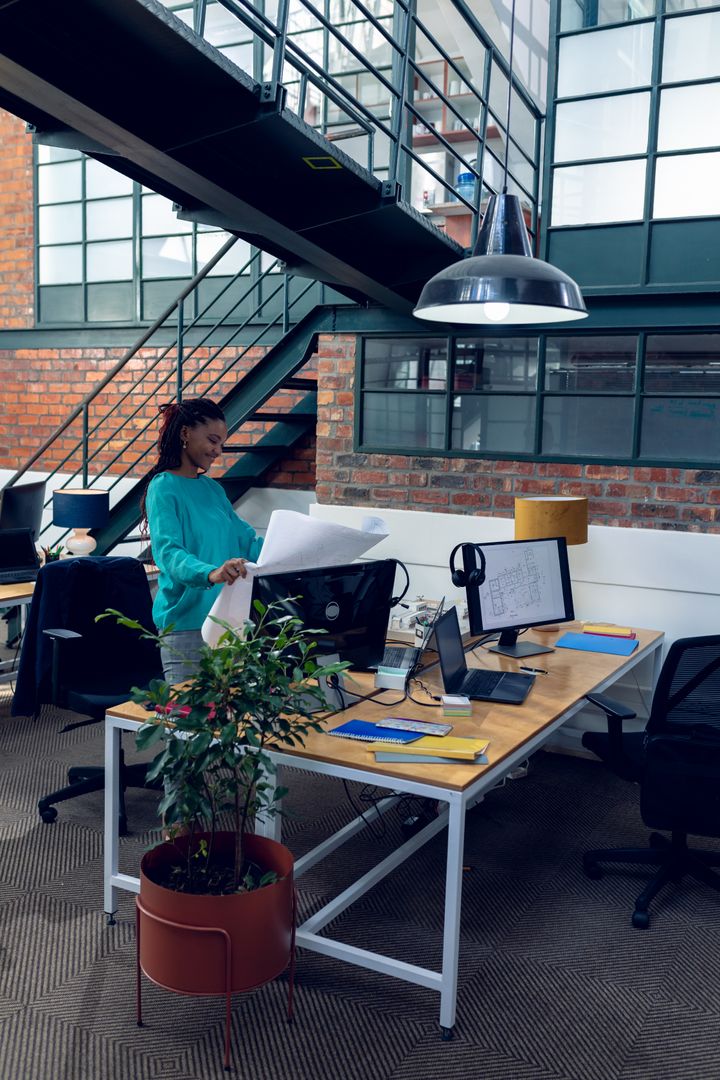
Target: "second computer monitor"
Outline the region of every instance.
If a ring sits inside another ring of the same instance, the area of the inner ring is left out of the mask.
[[[383,656],[397,564],[394,559],[258,576],[253,581],[253,597],[266,605],[272,602],[280,602],[287,613],[300,618],[306,628],[325,631],[316,638],[319,653],[336,654],[357,670],[371,670],[377,668]]]
[[[486,559],[485,578],[482,584],[467,585],[467,596],[470,631],[473,635],[500,633],[499,641],[493,650],[517,658],[552,650],[532,642],[518,642],[518,633],[523,629],[574,620],[574,611],[565,538],[545,539],[498,542],[479,545]],[[466,574],[480,567],[479,555],[472,544],[463,548],[463,561]]]

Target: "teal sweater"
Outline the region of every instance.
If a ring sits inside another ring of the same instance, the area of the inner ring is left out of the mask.
[[[165,629],[172,624],[177,631],[200,629],[222,586],[209,584],[207,575],[229,558],[242,557],[255,562],[263,542],[248,524],[236,515],[221,485],[204,474],[194,479],[163,472],[153,478],[148,487],[146,505],[153,559],[160,571],[157,592],[153,606],[153,616],[158,629]]]

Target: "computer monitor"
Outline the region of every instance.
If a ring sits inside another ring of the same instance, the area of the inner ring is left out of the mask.
[[[0,529],[16,529],[25,528],[30,529],[33,535],[33,540],[37,542],[41,529],[45,497],[46,481],[42,480],[4,488],[0,494]]]
[[[556,538],[499,542],[479,544],[486,561],[484,582],[466,586],[470,631],[474,636],[499,632],[499,642],[490,650],[513,657],[523,657],[553,650],[532,642],[517,642],[519,631],[532,627],[574,620],[574,611],[568,562],[566,539]],[[475,546],[468,544],[463,549],[463,561],[466,575],[480,567],[480,558]]]
[[[273,602],[280,602],[288,614],[298,617],[307,628],[327,631],[317,636],[318,653],[337,655],[357,670],[374,670],[382,660],[393,595],[393,590],[397,561],[392,559],[369,562],[258,576],[254,578],[252,599],[258,599],[266,606]],[[257,619],[257,614],[253,609],[252,618]]]

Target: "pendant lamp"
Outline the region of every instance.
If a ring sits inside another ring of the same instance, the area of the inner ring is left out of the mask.
[[[507,193],[507,184],[516,0],[512,0],[503,186],[502,192],[490,198],[471,256],[442,270],[424,285],[414,313],[416,317],[430,321],[468,324],[513,325],[571,321],[587,317],[587,312],[579,286],[566,274],[544,261],[533,257],[519,197]]]

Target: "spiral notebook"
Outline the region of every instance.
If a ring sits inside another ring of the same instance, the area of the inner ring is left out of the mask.
[[[377,743],[401,744],[412,743],[424,737],[421,733],[383,728],[379,728],[375,723],[361,720],[350,720],[326,733],[330,735]]]

